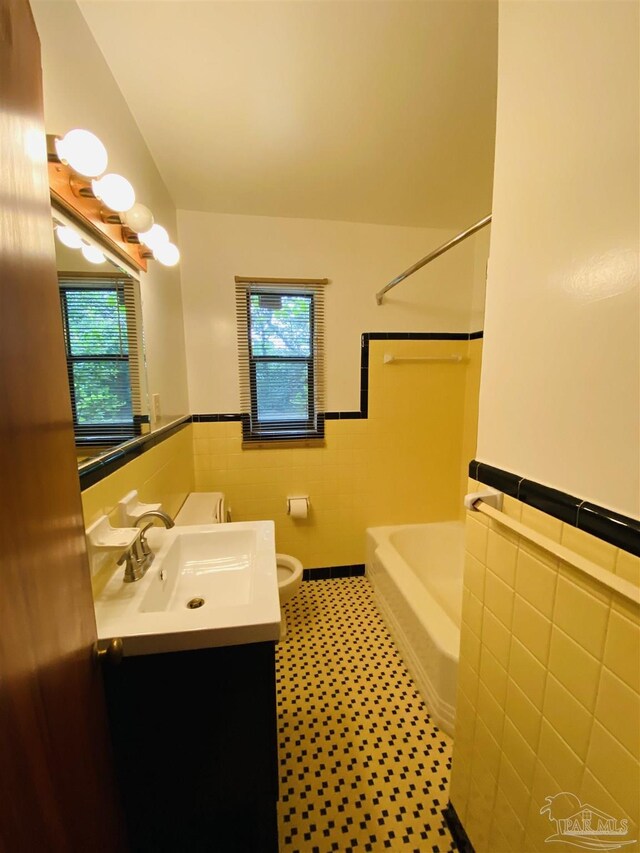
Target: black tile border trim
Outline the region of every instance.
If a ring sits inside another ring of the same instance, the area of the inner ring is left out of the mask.
[[[331,420],[343,420],[364,419],[368,418],[369,372],[369,342],[383,340],[413,340],[424,341],[459,340],[463,341],[474,340],[483,338],[483,330],[470,333],[448,332],[366,332],[361,334],[360,381],[360,409],[356,411],[330,411],[324,413],[324,421]],[[244,415],[238,413],[220,414],[195,414],[191,417],[194,423],[206,422],[237,421],[243,422]]]
[[[80,487],[82,491],[97,483],[117,470],[164,441],[172,437],[191,423],[191,416],[186,416],[177,423],[136,439],[131,446],[117,449],[92,463],[88,463],[79,470]]]
[[[473,479],[493,487],[518,500],[588,533],[636,556],[640,556],[640,521],[620,514],[574,496],[546,486],[473,459],[469,466],[469,476]]]
[[[364,419],[368,418],[369,370],[369,342],[384,340],[416,340],[421,341],[444,340],[475,340],[483,337],[483,331],[469,333],[447,332],[366,332],[361,335],[360,391],[360,411],[325,412],[325,420],[335,420]]]
[[[227,413],[225,414],[196,414],[192,415],[191,419],[193,423],[206,422],[242,422],[243,414],[235,413]]]
[[[460,853],[475,853],[474,849],[461,821],[451,801],[448,801],[447,805],[442,812],[445,821],[457,848]]]
[[[239,413],[201,413],[187,416],[177,425],[136,439],[134,445],[115,450],[104,458],[88,464],[79,471],[81,490],[88,488],[145,452],[170,437],[190,423],[199,423],[242,422],[246,415]],[[446,332],[365,332],[361,336],[360,391],[360,411],[326,412],[323,417],[322,432],[325,420],[341,420],[364,419],[368,418],[369,364],[369,340],[473,340],[484,337],[482,330],[470,333]]]
[[[365,572],[365,564],[355,564],[351,565],[303,569],[303,581],[309,581],[325,579],[331,579],[346,578],[364,576]]]

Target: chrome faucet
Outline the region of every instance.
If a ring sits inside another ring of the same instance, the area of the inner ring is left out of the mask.
[[[123,552],[116,565],[125,565],[123,581],[126,583],[136,582],[142,578],[150,562],[146,566],[139,549],[140,544],[140,536],[138,536],[133,544]]]
[[[167,529],[174,527],[175,523],[168,514],[161,510],[150,510],[143,513],[135,520],[134,525],[138,526],[140,521],[150,518],[156,518],[162,521]],[[144,528],[146,529],[151,526],[152,522]]]
[[[137,558],[138,564],[141,568],[141,574],[132,580],[137,580],[142,577],[152,563],[155,555],[152,552],[146,537],[146,531],[153,526],[154,519],[159,519],[167,529],[174,527],[175,523],[168,514],[161,510],[150,510],[141,514],[134,522],[134,526],[138,527],[140,523],[152,519],[142,527],[138,543],[138,549]]]

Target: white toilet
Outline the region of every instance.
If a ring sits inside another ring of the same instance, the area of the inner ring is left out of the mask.
[[[297,559],[289,555],[276,553],[278,589],[281,611],[281,624],[280,641],[284,640],[286,636],[286,619],[281,607],[294,596],[300,587],[303,579],[303,567],[301,562]]]

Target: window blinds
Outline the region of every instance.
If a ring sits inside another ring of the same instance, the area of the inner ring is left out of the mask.
[[[141,353],[141,333],[133,280],[124,277],[90,278],[60,275],[59,279],[69,382],[76,439],[79,443],[118,443],[139,433],[142,410],[140,373]]]
[[[250,280],[236,278],[236,301],[241,407],[243,418],[243,437],[246,442],[318,438],[324,436],[324,281]]]

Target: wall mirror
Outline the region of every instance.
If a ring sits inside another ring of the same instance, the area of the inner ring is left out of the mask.
[[[62,319],[78,461],[80,468],[110,454],[150,431],[150,422],[143,342],[143,324],[138,273],[123,262],[90,226],[53,205],[52,215]]]

